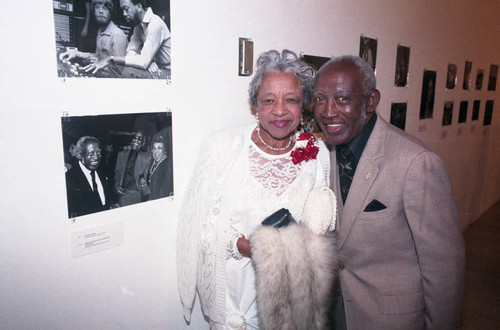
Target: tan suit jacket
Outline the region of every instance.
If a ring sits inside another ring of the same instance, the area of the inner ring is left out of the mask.
[[[458,323],[464,284],[464,244],[458,212],[452,194],[451,186],[447,172],[441,160],[417,139],[387,123],[379,116],[359,162],[344,206],[341,198],[337,198],[340,223],[338,229],[338,246],[341,263],[340,278],[348,329],[455,329]],[[340,196],[338,169],[334,150],[331,154],[332,169],[331,184],[336,196]],[[363,211],[375,199],[385,205],[385,209],[369,212]]]

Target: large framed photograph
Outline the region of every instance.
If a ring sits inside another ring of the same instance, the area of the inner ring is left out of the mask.
[[[362,35],[360,37],[360,45],[359,56],[364,59],[367,63],[369,63],[375,73],[376,71],[377,46],[378,41],[375,39],[369,38]]]
[[[449,126],[452,124],[453,110],[453,101],[446,101],[444,104],[443,115],[442,122],[442,126]]]
[[[436,71],[424,70],[421,97],[420,114],[419,119],[427,119],[433,117],[433,111],[435,95],[435,91],[436,79],[437,75]]]
[[[391,106],[391,110],[390,123],[399,128],[403,130],[405,130],[406,119],[407,107],[407,103],[405,102],[403,103],[392,103]]]
[[[61,117],[68,212],[68,217],[72,218],[162,198],[173,196],[172,121],[171,112],[162,112],[88,116],[65,116]]]
[[[448,90],[454,89],[456,85],[457,73],[457,65],[455,64],[449,63],[448,65],[447,76],[446,85],[446,89],[450,89]]]
[[[170,0],[142,0],[138,1],[126,0],[53,0],[53,10],[56,42],[57,70],[59,77],[135,78],[150,79],[165,79],[170,83],[171,75],[171,53]]]
[[[491,64],[490,66],[490,70],[488,82],[488,91],[494,91],[496,90],[496,86],[498,71],[498,65]]]
[[[464,73],[463,88],[464,90],[468,90],[470,89],[471,79],[471,74],[472,62],[468,61],[466,61],[465,64]]]
[[[394,83],[395,87],[408,87],[408,76],[409,64],[410,48],[400,45],[397,46],[396,66],[395,75],[395,79]]]

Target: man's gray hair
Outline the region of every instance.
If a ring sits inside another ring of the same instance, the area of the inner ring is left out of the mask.
[[[312,89],[314,80],[315,72],[314,68],[302,60],[292,51],[285,49],[280,53],[275,50],[270,50],[261,54],[257,60],[255,74],[250,83],[248,91],[251,105],[256,106],[257,104],[257,94],[264,75],[270,72],[282,72],[280,73],[290,72],[294,74],[297,79],[301,82],[301,87],[304,97],[303,105],[307,105],[311,102],[312,96]]]
[[[317,75],[319,76],[325,69],[327,67],[334,63],[349,63],[357,67],[360,75],[361,81],[361,85],[363,92],[365,96],[372,90],[376,89],[376,80],[374,72],[371,66],[364,60],[358,56],[350,55],[343,55],[341,56],[332,58],[319,69]]]
[[[100,143],[98,139],[94,137],[90,136],[83,136],[77,141],[76,145],[72,145],[70,148],[70,152],[71,156],[76,157],[74,158],[80,159],[80,156],[87,145],[89,143],[94,142],[98,144],[100,147]]]

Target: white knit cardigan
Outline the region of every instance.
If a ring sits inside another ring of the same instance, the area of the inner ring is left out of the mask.
[[[179,291],[186,321],[190,321],[195,298],[197,290],[200,297],[203,313],[215,322],[225,324],[225,298],[227,245],[230,240],[230,217],[225,213],[229,210],[229,205],[224,205],[223,197],[231,185],[227,182],[229,173],[234,162],[245,154],[247,146],[245,138],[250,135],[255,125],[220,131],[215,133],[203,143],[194,172],[184,198],[179,218],[177,236],[177,270]],[[329,177],[329,153],[324,145],[320,140],[320,151],[318,155],[324,175],[323,179]],[[202,240],[200,235],[204,235]]]

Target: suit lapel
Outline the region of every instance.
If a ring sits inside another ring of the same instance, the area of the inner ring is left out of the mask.
[[[384,154],[384,143],[386,136],[385,122],[379,116],[369,139],[366,145],[359,162],[344,206],[339,214],[341,218],[338,239],[338,248],[341,249],[345,242],[357,219],[357,215],[361,213],[368,202],[366,200],[369,191],[379,172],[379,166]],[[336,185],[338,186],[338,166],[335,166],[337,174],[337,181]],[[337,196],[340,196],[340,188],[336,192]]]

